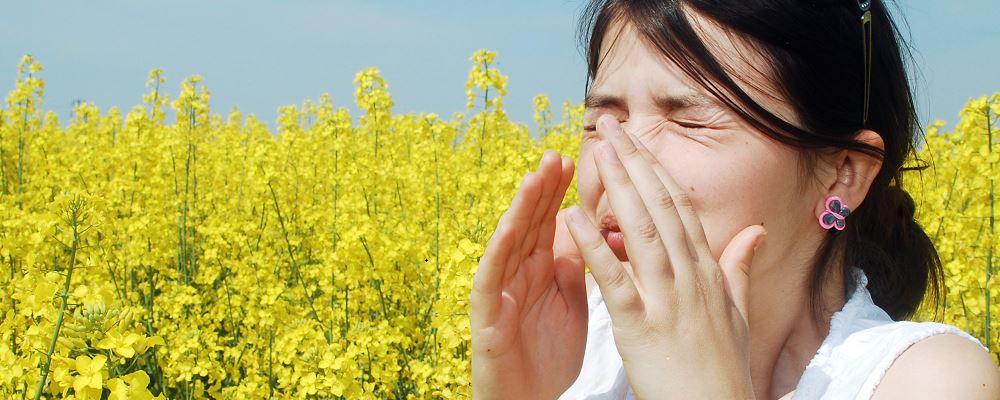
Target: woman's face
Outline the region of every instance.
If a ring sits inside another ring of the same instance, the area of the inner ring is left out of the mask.
[[[784,259],[791,245],[815,236],[818,226],[813,218],[814,202],[819,192],[806,191],[796,150],[770,138],[751,127],[690,79],[674,64],[643,43],[627,24],[611,51],[606,53],[616,33],[613,26],[603,40],[601,54],[606,54],[589,91],[578,168],[578,189],[582,207],[595,224],[600,226],[602,219],[613,212],[595,164],[598,146],[605,138],[593,129],[599,117],[606,115],[616,118],[626,132],[633,133],[653,154],[689,197],[701,220],[714,256],[718,260],[729,241],[740,231],[750,225],[763,223],[769,234],[754,258]],[[746,79],[760,74],[743,58],[748,56],[714,26],[701,23],[702,35],[709,35],[716,47],[713,51],[730,70]],[[758,77],[753,85],[740,85],[760,104],[791,122],[796,123],[787,106],[752,87],[760,85]],[[617,254],[622,261],[628,260],[626,254]]]

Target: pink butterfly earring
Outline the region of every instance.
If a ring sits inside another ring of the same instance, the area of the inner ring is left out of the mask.
[[[834,195],[827,198],[824,211],[819,217],[819,224],[825,229],[829,230],[832,234],[836,234],[842,231],[846,228],[846,219],[850,214],[850,210],[843,202],[839,196]]]

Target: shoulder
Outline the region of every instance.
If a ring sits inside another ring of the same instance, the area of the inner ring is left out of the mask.
[[[967,338],[956,334],[945,333],[930,336],[916,342],[900,354],[885,373],[872,396],[872,400],[900,399],[930,399],[951,398],[974,399],[1000,399],[1000,370],[993,358],[981,345]]]

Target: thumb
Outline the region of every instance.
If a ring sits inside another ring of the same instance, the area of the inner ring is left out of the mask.
[[[572,237],[566,224],[565,217],[566,208],[557,212],[556,219],[556,224],[553,242],[553,254],[555,258],[563,257],[567,259],[575,265],[579,265],[581,270],[584,262],[581,252]]]
[[[762,225],[751,225],[738,233],[724,250],[720,258],[719,265],[723,272],[727,294],[735,305],[745,321],[749,321],[747,312],[749,300],[749,277],[750,267],[757,247],[767,233]]]
[[[580,308],[576,311],[587,314],[585,270],[585,262],[580,251],[572,237],[565,223],[564,214],[565,210],[561,210],[557,213],[553,247],[553,271],[555,283],[561,291],[565,291],[567,298],[573,298],[577,300],[569,302]]]

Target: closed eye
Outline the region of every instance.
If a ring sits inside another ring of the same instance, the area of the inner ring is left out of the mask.
[[[688,129],[699,129],[706,128],[706,126],[701,124],[694,123],[682,121],[675,121],[675,124],[683,128]],[[583,127],[583,130],[587,132],[596,132],[596,125],[588,125]]]
[[[706,126],[701,124],[684,121],[674,121],[676,124],[680,126],[685,128],[694,129],[705,128]]]

